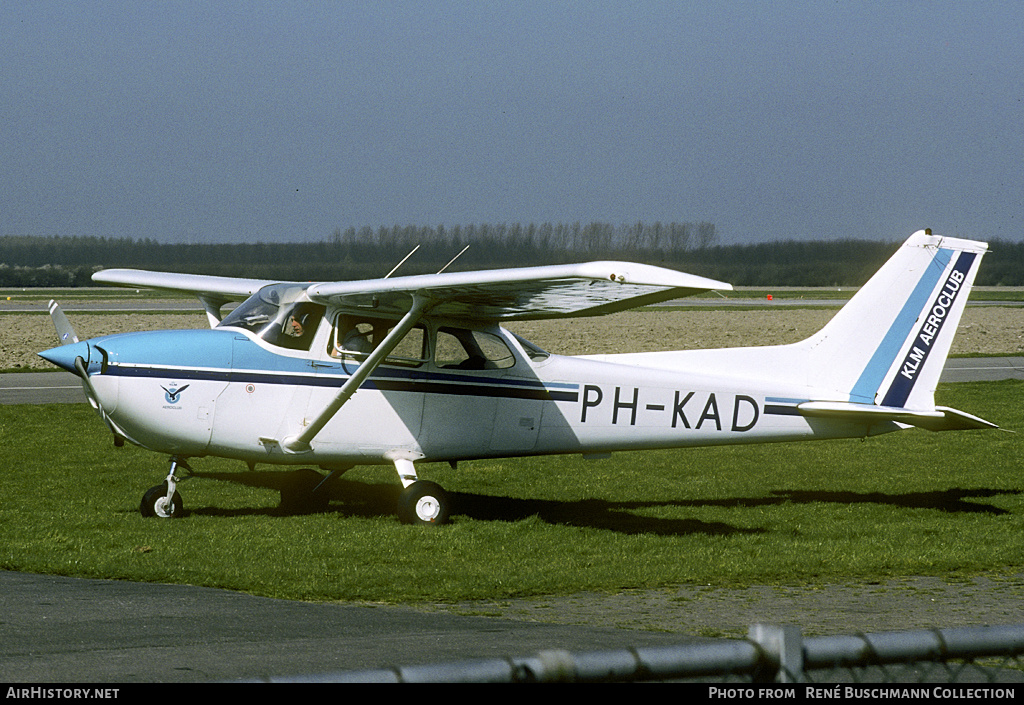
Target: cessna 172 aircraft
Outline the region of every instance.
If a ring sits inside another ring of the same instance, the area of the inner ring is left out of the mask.
[[[915,426],[934,431],[996,427],[968,413],[934,405],[934,392],[986,244],[916,232],[820,332],[796,344],[722,349],[576,356],[553,355],[499,326],[502,321],[599,315],[732,286],[714,280],[640,264],[608,262],[410,276],[346,282],[298,283],[115,269],[95,273],[95,282],[193,293],[203,302],[212,329],[135,332],[79,341],[60,308],[51,302],[51,313],[63,345],[40,353],[43,358],[80,376],[86,396],[116,438],[170,456],[170,474],[142,498],[141,511],[145,516],[179,517],[183,512],[176,471],[194,457],[216,456],[256,463],[319,467],[331,476],[359,464],[393,464],[403,485],[397,515],[405,523],[445,523],[451,515],[450,501],[440,486],[417,477],[416,462],[571,453],[600,457],[619,450],[863,437]],[[222,307],[242,301],[222,318]]]

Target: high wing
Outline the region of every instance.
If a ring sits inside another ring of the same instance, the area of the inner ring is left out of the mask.
[[[106,269],[92,274],[93,282],[126,287],[142,287],[196,295],[202,303],[209,319],[211,327],[215,326],[220,319],[220,309],[226,303],[244,300],[266,285],[277,283],[269,280],[251,279],[175,273],[130,269]]]
[[[342,309],[400,314],[401,320],[341,387],[334,400],[309,422],[301,433],[281,440],[280,447],[291,453],[308,452],[312,440],[420,318],[427,316],[482,320],[517,320],[600,315],[715,289],[732,289],[731,285],[700,277],[651,266],[618,262],[594,262],[583,264],[436,274],[351,282],[330,283],[311,285],[306,292],[310,299]]]
[[[176,273],[129,269],[106,269],[95,273],[92,277],[94,282],[121,286],[151,288],[200,295],[218,296],[231,300],[243,300],[264,286],[278,281]]]
[[[446,273],[353,281],[305,284],[310,300],[331,305],[347,311],[375,312],[402,316],[411,309],[414,295],[424,299],[431,315],[460,319],[489,320],[519,320],[602,315],[711,290],[732,290],[730,284],[694,275],[637,263],[603,261],[578,264]],[[226,302],[242,300],[275,281],[110,268],[93,274],[93,281],[112,285],[151,288],[194,294],[203,302],[213,326],[219,319],[219,310]]]
[[[732,290],[731,284],[649,265],[606,261],[576,264],[424,275],[358,281],[313,284],[307,290],[307,296],[312,300],[348,310],[374,311],[400,315],[410,311],[414,295],[425,299],[431,316],[479,320],[520,320],[601,315],[713,290]]]

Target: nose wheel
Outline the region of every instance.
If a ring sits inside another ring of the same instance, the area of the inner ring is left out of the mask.
[[[179,518],[183,513],[183,504],[180,494],[176,491],[169,493],[167,482],[149,489],[144,495],[140,505],[140,512],[143,517],[172,518]]]
[[[172,518],[177,518],[183,515],[184,511],[182,499],[176,488],[178,480],[175,474],[179,467],[192,470],[183,460],[172,458],[170,471],[164,483],[149,489],[143,496],[140,506],[140,513],[143,517]]]

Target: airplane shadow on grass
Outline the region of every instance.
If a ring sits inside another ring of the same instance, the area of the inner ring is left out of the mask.
[[[649,534],[665,536],[700,534],[721,536],[766,533],[766,529],[741,527],[722,522],[708,522],[695,519],[669,519],[638,515],[634,511],[663,507],[720,507],[733,508],[779,506],[789,503],[879,504],[903,508],[921,508],[953,513],[984,513],[999,515],[1010,512],[991,504],[978,503],[974,499],[1021,493],[1015,490],[973,489],[950,489],[898,494],[839,491],[777,490],[765,497],[650,501],[616,501],[604,499],[588,499],[565,501],[503,497],[450,491],[454,517],[464,516],[485,521],[520,521],[534,516],[549,524],[602,529],[625,534]],[[186,510],[190,514],[212,516],[235,516],[261,514],[272,516],[287,516],[314,513],[326,513],[371,518],[394,516],[401,487],[390,483],[381,484],[333,478],[311,493],[325,477],[312,470],[287,471],[255,471],[243,473],[193,472],[194,477],[224,481],[281,492],[281,501],[278,507],[229,509],[206,507]]]

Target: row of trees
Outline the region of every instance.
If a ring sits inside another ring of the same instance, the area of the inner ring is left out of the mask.
[[[125,267],[294,281],[347,280],[382,277],[416,247],[416,252],[399,270],[400,275],[436,272],[459,255],[448,271],[537,265],[601,259],[639,261],[706,276],[743,286],[860,286],[894,251],[899,243],[864,240],[820,241],[791,241],[721,246],[713,223],[635,223],[620,226],[597,222],[586,224],[514,224],[437,227],[400,226],[338,230],[320,242],[293,243],[209,244],[166,244],[147,239],[121,239],[89,237],[0,237],[0,287],[89,286],[91,274],[99,268]],[[996,242],[982,267],[978,283],[985,285],[1024,285],[1024,243]]]

